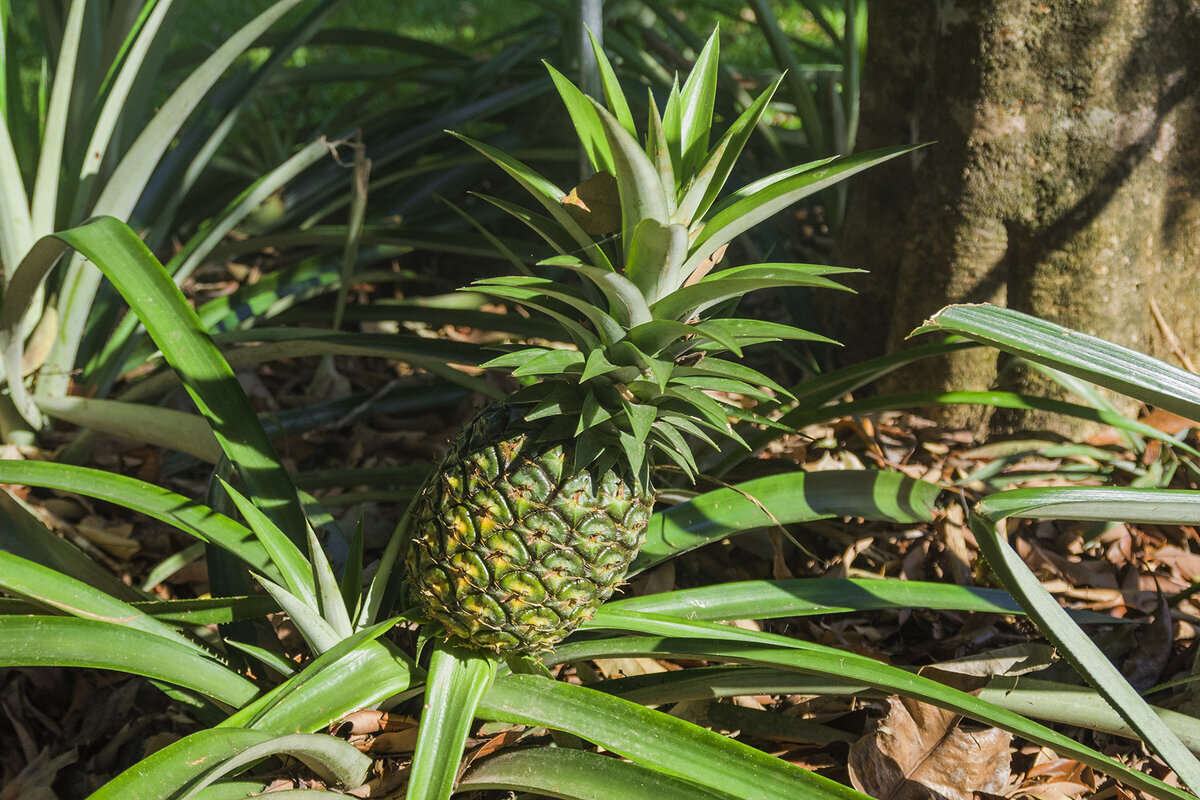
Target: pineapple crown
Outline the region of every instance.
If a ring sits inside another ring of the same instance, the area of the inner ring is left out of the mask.
[[[486,144],[455,133],[519,182],[541,205],[546,215],[491,196],[479,195],[533,228],[558,254],[539,263],[558,278],[531,274],[511,252],[506,255],[525,274],[477,281],[473,289],[540,311],[558,321],[577,350],[522,346],[483,365],[513,369],[514,376],[538,380],[512,396],[512,404],[528,408],[526,420],[544,422],[542,439],[575,438],[575,469],[624,461],[643,486],[649,488],[649,453],[659,453],[693,478],[698,470],[685,433],[716,448],[712,433],[746,445],[730,423],[731,418],[775,426],[769,419],[719,399],[729,392],[763,402],[788,392],[765,375],[718,355],[740,355],[746,345],[781,340],[831,340],[790,325],[728,316],[740,296],[754,290],[786,286],[843,287],[824,276],[858,270],[810,264],[768,263],[716,269],[730,240],[790,205],[876,163],[913,149],[904,147],[817,161],[786,169],[719,197],[737,160],[782,78],[766,89],[709,148],[718,75],[718,35],[713,32],[682,87],[676,79],[661,115],[651,92],[644,143],[639,143],[630,107],[608,59],[592,37],[606,103],[597,103],[547,64],[595,175],[567,194],[525,164]]]

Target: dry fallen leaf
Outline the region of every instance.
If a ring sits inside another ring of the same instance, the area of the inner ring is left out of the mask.
[[[853,787],[874,797],[892,800],[972,800],[975,791],[997,793],[1005,786],[1011,771],[1010,734],[997,728],[966,732],[958,727],[960,716],[933,706],[904,698],[890,697],[890,710],[874,732],[868,734],[850,747],[849,772]]]
[[[140,550],[140,543],[132,537],[133,525],[125,521],[109,520],[96,515],[90,515],[76,523],[76,530],[87,539],[119,559],[128,560]]]
[[[607,172],[600,172],[580,184],[560,201],[570,217],[589,235],[603,235],[620,231],[621,219],[620,199],[616,179]]]

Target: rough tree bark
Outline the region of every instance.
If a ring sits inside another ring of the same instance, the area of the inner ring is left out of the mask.
[[[859,149],[903,142],[937,140],[904,162],[871,172],[855,181],[840,250],[841,262],[871,270],[856,286],[861,294],[831,307],[830,324],[855,358],[901,349],[908,332],[947,302],[991,302],[1007,305],[1178,362],[1150,310],[1155,303],[1185,352],[1200,362],[1200,8],[1196,0],[936,0],[917,2],[886,1],[871,5]],[[996,382],[996,357],[974,349],[947,361],[927,363],[903,375],[906,388],[953,389],[985,388]],[[1018,390],[1046,393],[1044,382],[1027,372],[1005,382]],[[950,423],[980,423],[977,410],[961,409],[947,416]],[[1063,430],[1062,423],[1025,417],[1020,425]],[[1002,429],[1016,422],[993,419]]]

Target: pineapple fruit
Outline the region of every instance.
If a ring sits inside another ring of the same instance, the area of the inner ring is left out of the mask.
[[[826,276],[849,270],[826,266],[774,263],[716,269],[730,240],[785,207],[907,147],[805,164],[774,174],[718,199],[720,191],[779,83],[771,86],[709,147],[719,47],[714,32],[684,85],[674,84],[662,115],[650,97],[646,139],[639,145],[631,111],[606,57],[594,41],[606,102],[597,104],[547,64],[596,175],[568,194],[522,163],[483,143],[459,136],[507,172],[539,201],[545,215],[490,196],[486,199],[522,220],[559,254],[540,264],[567,280],[527,274],[478,281],[473,288],[546,314],[559,322],[575,348],[514,347],[485,366],[508,369],[530,383],[510,397],[483,410],[468,426],[423,489],[413,509],[406,565],[411,594],[427,616],[468,647],[505,655],[546,651],[590,617],[619,584],[643,542],[654,499],[653,464],[666,462],[694,479],[697,469],[688,437],[716,448],[719,439],[742,443],[730,419],[770,425],[767,419],[718,399],[729,392],[764,402],[787,396],[769,377],[719,355],[764,341],[823,338],[788,325],[728,316],[731,307],[749,290],[802,285],[841,288]]]

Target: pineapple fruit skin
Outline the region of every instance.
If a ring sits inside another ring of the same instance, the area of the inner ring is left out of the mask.
[[[538,441],[538,429],[507,404],[497,403],[483,410],[468,426],[422,490],[413,513],[413,537],[405,561],[413,597],[428,617],[441,624],[447,633],[474,648],[503,655],[533,653],[549,649],[590,617],[618,586],[643,542],[654,499],[613,469],[572,472],[572,441]]]

